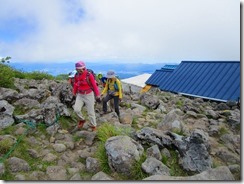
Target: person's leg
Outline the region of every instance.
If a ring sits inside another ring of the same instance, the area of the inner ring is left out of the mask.
[[[87,112],[89,117],[90,122],[90,126],[92,127],[96,127],[97,126],[96,122],[95,109],[94,110],[95,100],[94,94],[92,91],[91,93],[84,95],[84,101],[87,108]]]
[[[82,108],[84,104],[82,97],[82,95],[81,94],[77,94],[74,106],[74,110],[77,115],[80,119],[80,120],[84,120],[85,119],[82,114],[81,111]]]
[[[111,100],[109,102],[110,107],[110,111],[113,112],[114,108],[114,102],[115,101]]]
[[[79,128],[82,128],[85,122],[85,119],[82,114],[81,110],[84,104],[83,98],[81,94],[77,94],[76,99],[74,106],[74,110],[77,115],[78,116],[80,120],[79,119],[77,127]]]
[[[119,106],[119,96],[114,96],[114,107],[116,114],[117,112],[118,117],[120,117]]]
[[[107,95],[104,99],[103,97],[103,112],[105,112],[106,114],[107,110],[107,102],[113,98],[111,95]]]

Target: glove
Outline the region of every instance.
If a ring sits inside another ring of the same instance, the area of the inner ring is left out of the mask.
[[[102,98],[98,97],[96,98],[96,102],[101,103],[101,99]]]
[[[104,95],[103,96],[102,94],[100,98],[102,102],[104,99]]]

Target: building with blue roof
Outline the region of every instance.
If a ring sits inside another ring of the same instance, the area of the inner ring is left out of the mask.
[[[160,90],[172,92],[182,94],[184,95],[225,102],[231,100],[238,101],[240,97],[240,61],[182,61],[177,67],[169,72],[163,69],[155,71],[155,72],[145,83],[149,85],[158,86]]]
[[[145,84],[154,86],[159,87],[159,86],[162,80],[163,81],[168,79],[168,78],[174,70],[178,65],[167,65],[169,64],[165,65],[160,69],[156,70],[148,79],[145,83]]]

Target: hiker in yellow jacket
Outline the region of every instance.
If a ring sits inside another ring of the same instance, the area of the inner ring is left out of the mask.
[[[120,117],[119,107],[119,103],[122,99],[122,89],[120,80],[115,77],[115,72],[113,71],[108,71],[107,74],[107,79],[106,84],[103,90],[101,96],[102,94],[103,102],[103,111],[102,115],[107,113],[107,102],[112,99],[114,99],[114,107],[116,114],[117,112],[118,117]],[[105,93],[107,95],[104,97]]]

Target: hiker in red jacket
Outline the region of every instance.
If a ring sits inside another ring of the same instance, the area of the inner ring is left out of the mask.
[[[96,125],[96,119],[94,107],[95,103],[95,98],[96,96],[96,101],[100,102],[100,92],[93,75],[88,72],[85,65],[84,61],[80,61],[75,64],[75,65],[77,73],[74,78],[73,94],[76,95],[76,102],[75,100],[74,110],[80,119],[78,124],[78,128],[82,128],[85,122],[85,119],[81,112],[82,106],[86,105],[89,118],[90,122],[89,121],[91,129],[92,127],[92,131],[96,130],[97,123]]]

